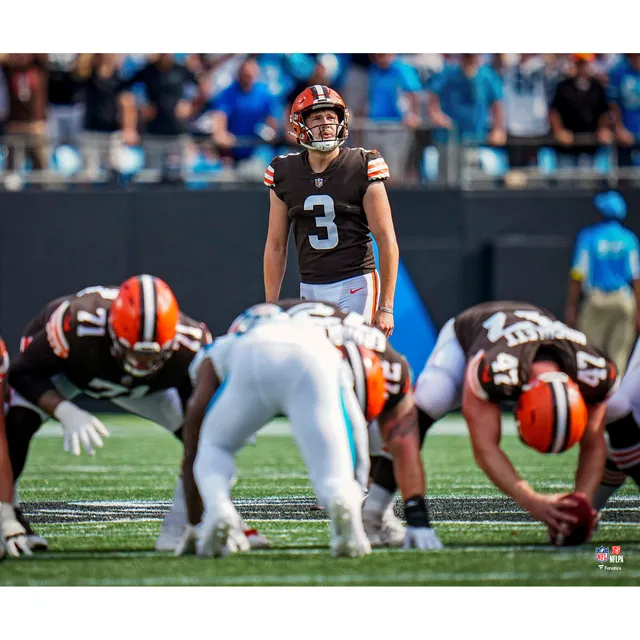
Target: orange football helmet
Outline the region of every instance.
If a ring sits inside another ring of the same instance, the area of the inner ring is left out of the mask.
[[[387,398],[383,368],[379,357],[374,351],[353,342],[346,342],[339,348],[349,364],[354,375],[355,392],[366,420],[370,422],[379,416],[383,409]]]
[[[515,408],[515,416],[520,438],[524,443],[542,453],[560,453],[566,451],[582,438],[587,424],[587,409],[581,393],[575,382],[564,373],[558,372],[548,372],[523,387],[523,391]]]
[[[136,377],[144,377],[158,371],[172,354],[179,316],[179,308],[173,292],[162,279],[145,274],[129,278],[120,286],[118,295],[112,305],[109,316],[109,331],[113,344],[113,354],[122,362],[124,370]]]
[[[290,116],[290,121],[294,130],[294,136],[300,145],[312,150],[329,152],[345,143],[348,135],[349,111],[340,95],[335,90],[323,85],[315,85],[308,87],[297,96],[292,105]],[[311,111],[319,109],[331,109],[337,112],[338,118],[336,137],[332,139],[323,139],[314,137],[312,129],[317,127],[308,127],[305,122],[305,118]]]

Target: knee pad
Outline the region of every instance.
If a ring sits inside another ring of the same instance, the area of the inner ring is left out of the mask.
[[[435,367],[430,367],[423,372],[419,377],[414,391],[415,401],[418,408],[425,413],[435,421],[442,417],[454,407],[458,390],[458,384],[450,374],[444,369]]]

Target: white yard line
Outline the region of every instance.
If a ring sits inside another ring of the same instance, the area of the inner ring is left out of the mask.
[[[254,577],[250,575],[242,576],[219,576],[213,580],[191,576],[176,577],[175,575],[157,576],[146,578],[87,579],[82,581],[81,585],[94,586],[158,586],[167,584],[196,585],[216,584],[221,585],[266,584],[310,585],[335,584],[351,584],[355,582],[363,582],[382,585],[401,582],[414,583],[418,581],[427,583],[441,581],[457,583],[474,582],[504,582],[518,580],[530,580],[539,581],[541,577],[539,573],[525,572],[497,572],[480,575],[472,573],[440,572],[425,570],[421,572],[394,573],[388,576],[372,577],[368,572],[336,575],[263,575]],[[564,572],[560,577],[564,580],[590,577],[591,570],[587,568],[583,571]],[[56,586],[60,584],[60,580],[30,580],[26,583],[30,586]],[[623,570],[618,574],[626,579],[640,577],[640,571],[627,571]],[[317,552],[328,556],[328,550]],[[4,585],[10,585],[14,582],[8,581]]]

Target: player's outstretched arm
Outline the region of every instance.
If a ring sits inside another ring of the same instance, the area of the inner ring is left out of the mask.
[[[187,408],[183,431],[184,452],[183,479],[187,512],[190,524],[194,526],[200,522],[203,509],[201,498],[195,480],[193,468],[197,452],[201,426],[207,407],[220,383],[210,359],[205,357],[201,362],[198,369],[194,391],[187,404]]]
[[[570,501],[560,502],[561,496],[539,494],[519,475],[500,446],[501,432],[501,414],[499,405],[479,399],[465,381],[463,392],[462,410],[469,429],[474,457],[477,463],[494,485],[517,502],[522,507],[528,511],[532,517],[564,533],[569,533],[569,526],[578,520],[566,510],[575,505]]]
[[[279,198],[273,189],[270,189],[270,206],[268,230],[264,253],[264,275],[265,297],[266,302],[276,302],[279,297],[287,262],[288,242],[290,227],[287,204]]]
[[[391,409],[382,413],[378,418],[379,428],[387,448],[393,459],[394,474],[401,494],[405,501],[413,496],[424,496],[426,483],[420,452],[420,443],[417,414],[412,392],[410,390],[401,401]]]
[[[592,504],[597,489],[603,476],[607,457],[607,447],[605,437],[605,425],[606,403],[602,402],[596,405],[588,406],[587,425],[583,436],[579,444],[580,449],[575,481],[576,492],[583,492]]]

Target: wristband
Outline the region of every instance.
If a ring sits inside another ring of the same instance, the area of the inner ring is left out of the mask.
[[[429,520],[427,504],[423,496],[415,496],[408,499],[404,502],[405,514],[408,526],[417,527],[432,527]]]
[[[378,310],[389,314],[392,315],[393,315],[393,309],[391,309],[384,307],[380,306],[379,308],[378,306]]]

